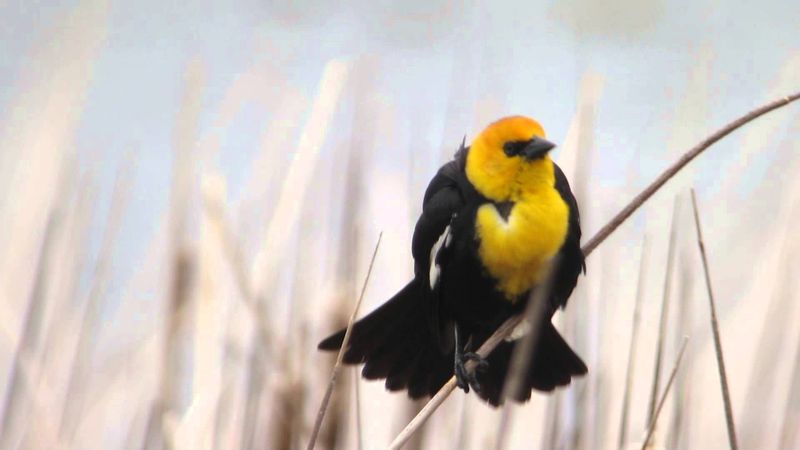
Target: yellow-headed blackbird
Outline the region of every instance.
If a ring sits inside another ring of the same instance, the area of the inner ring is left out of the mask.
[[[343,361],[352,364],[365,363],[362,374],[367,379],[385,379],[388,390],[407,390],[412,399],[434,394],[455,373],[459,386],[468,393],[470,386],[490,404],[498,406],[515,342],[507,339],[484,361],[474,351],[504,320],[522,311],[531,291],[543,283],[547,265],[558,254],[558,262],[548,305],[525,386],[516,400],[529,400],[532,389],[546,391],[569,384],[572,376],[586,374],[587,368],[550,322],[557,307],[564,307],[585,265],[580,246],[579,210],[565,175],[548,154],[556,146],[547,140],[539,123],[527,117],[515,116],[502,119],[486,127],[468,147],[462,143],[453,160],[442,166],[425,191],[422,211],[413,234],[412,251],[415,262],[415,278],[375,311],[355,323]],[[319,349],[336,350],[342,346],[343,329],[320,342]],[[464,364],[470,359],[479,360],[476,372],[466,372]]]

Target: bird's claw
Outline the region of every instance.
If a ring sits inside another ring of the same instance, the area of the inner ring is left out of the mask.
[[[477,392],[481,392],[481,386],[477,379],[476,373],[485,373],[488,369],[489,364],[487,360],[474,352],[467,352],[460,355],[455,364],[455,373],[457,386],[465,391],[468,394],[471,386]],[[475,361],[474,371],[467,369],[466,364],[470,361]]]

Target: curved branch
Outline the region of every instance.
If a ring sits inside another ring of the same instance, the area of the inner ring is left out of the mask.
[[[668,181],[684,167],[709,147],[742,126],[767,113],[800,99],[800,91],[790,95],[771,102],[751,111],[726,125],[689,150],[659,176],[590,239],[582,248],[585,257],[589,256],[597,247],[601,243]],[[391,450],[400,449],[414,433],[430,416],[455,388],[455,377],[451,378],[408,425],[401,432],[390,445]],[[505,321],[483,345],[478,353],[485,358],[502,341],[510,335],[515,326],[520,320],[520,316],[513,316]]]

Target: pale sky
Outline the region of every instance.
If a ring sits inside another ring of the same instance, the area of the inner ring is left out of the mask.
[[[313,99],[322,69],[329,59],[368,60],[374,70],[369,83],[379,101],[390,109],[394,126],[391,134],[370,140],[378,170],[392,170],[393,154],[405,154],[412,145],[419,157],[415,182],[423,183],[438,166],[443,149],[455,148],[463,135],[472,136],[489,120],[503,114],[522,113],[538,118],[555,142],[562,142],[574,115],[581,76],[589,71],[602,79],[602,93],[597,108],[594,146],[604,157],[595,158],[591,176],[602,185],[619,188],[632,181],[638,186],[651,179],[676,152],[718,125],[751,108],[785,86],[797,85],[800,3],[793,1],[730,2],[713,1],[645,2],[618,0],[602,4],[581,0],[566,2],[344,2],[335,6],[330,2],[197,2],[167,5],[159,1],[111,1],[108,6],[106,38],[92,68],[92,77],[74,140],[84,169],[94,168],[101,187],[100,209],[103,213],[115,170],[127,150],[137,153],[138,171],[117,257],[129,261],[142,259],[142,246],[151,240],[166,206],[172,156],[172,134],[188,61],[199,60],[204,72],[199,137],[218,139],[218,167],[227,178],[230,198],[236,200],[260,144],[261,134],[278,112],[268,92],[221,123],[219,106],[231,85],[254,67],[265,67],[303,96]],[[57,50],[64,43],[52,38],[77,1],[20,2],[0,2],[0,111],[8,111],[26,86],[21,78],[35,63],[42,46]],[[737,134],[704,157],[696,166],[710,175],[731,161],[741,143]],[[774,142],[765,142],[760,163],[762,172],[786,128],[778,126]],[[335,143],[347,136],[332,134],[322,150],[322,159],[336,158]],[[119,267],[114,287],[132,275],[126,267]],[[629,169],[639,167],[638,179],[629,180]],[[405,163],[393,166],[405,172]]]

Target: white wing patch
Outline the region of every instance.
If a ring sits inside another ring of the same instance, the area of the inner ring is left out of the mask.
[[[430,288],[433,290],[437,285],[441,271],[441,269],[436,262],[436,258],[443,245],[445,248],[449,247],[451,241],[450,230],[450,226],[448,225],[438,239],[431,249],[429,267],[429,274]]]

